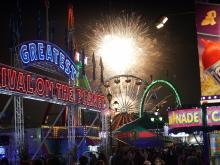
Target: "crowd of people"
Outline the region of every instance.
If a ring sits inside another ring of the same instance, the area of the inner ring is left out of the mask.
[[[173,147],[155,148],[139,149],[131,147],[129,148],[117,148],[109,158],[108,158],[101,152],[97,154],[91,153],[88,155],[83,155],[78,159],[78,163],[72,164],[73,165],[130,165],[203,165],[201,148],[198,146],[171,146]],[[68,162],[61,156],[50,156],[52,157],[42,158],[27,162],[23,162],[22,164],[41,165],[64,165]],[[9,165],[8,159],[4,158],[0,160],[0,165]]]
[[[118,149],[116,151],[112,156],[110,164],[113,165],[119,165],[123,164],[130,165],[178,165],[202,165],[202,153],[201,148],[193,146],[174,146],[170,147],[160,148],[156,148],[140,149],[130,148],[126,151],[125,151]]]
[[[203,165],[201,148],[198,146],[171,146],[173,147],[155,148],[142,149],[132,148],[120,148],[116,149],[112,156],[107,160],[105,156],[101,153],[97,158],[94,154],[91,154],[89,158],[85,156],[81,156],[79,160],[80,165]]]

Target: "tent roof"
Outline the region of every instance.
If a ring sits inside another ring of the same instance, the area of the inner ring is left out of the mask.
[[[164,124],[164,121],[155,120],[154,122],[150,121],[151,117],[154,117],[155,119],[155,115],[151,114],[146,114],[141,118],[139,118],[121,127],[113,132],[113,133],[126,132],[134,130],[137,131],[151,130],[159,128],[162,128]]]

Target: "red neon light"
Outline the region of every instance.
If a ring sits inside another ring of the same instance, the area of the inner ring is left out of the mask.
[[[74,26],[74,19],[73,10],[73,6],[74,5],[70,4],[68,6],[68,29],[72,29]]]
[[[93,107],[94,105],[94,97],[95,93],[91,92],[90,101],[90,106]]]
[[[100,109],[102,108],[102,96],[100,95],[98,95],[98,102],[97,100],[98,104],[97,108]]]
[[[87,104],[86,102],[87,106],[91,106],[92,102],[92,94],[89,90],[87,93]]]
[[[46,97],[51,96],[53,97],[54,93],[53,92],[54,86],[54,82],[49,80],[45,80],[45,91],[46,95],[45,93]]]
[[[28,74],[26,75],[27,81],[27,93],[32,94],[33,94],[34,89],[33,88],[32,86],[31,88],[32,79],[30,74]]]
[[[83,90],[79,88],[77,88],[76,91],[76,100],[78,101],[75,101],[79,104],[83,103],[82,102],[83,94]]]
[[[139,131],[139,137],[142,138],[148,138],[155,137],[158,135],[152,132],[141,131],[140,133]]]
[[[38,77],[36,81],[35,90],[36,94],[40,96],[43,96],[45,92],[45,83],[43,78],[39,77]]]
[[[93,105],[91,106],[95,107],[99,107],[97,106],[98,100],[98,95],[94,94],[92,100]]]
[[[57,99],[61,99],[61,95],[62,85],[60,83],[56,83],[56,93]]]
[[[24,73],[19,71],[18,73],[17,82],[16,90],[21,92],[26,93],[25,80]]]
[[[1,72],[2,80],[1,87],[5,88],[6,86],[7,88],[6,77],[6,68],[4,67],[2,67]]]
[[[116,134],[116,137],[122,139],[126,138],[130,138],[132,135],[132,133],[130,132],[123,132],[125,133],[120,133]]]
[[[62,84],[62,98],[64,101],[68,101],[69,99],[69,89],[67,85]]]
[[[73,87],[69,87],[69,101],[71,102],[75,102],[74,99],[74,88]]]
[[[89,92],[84,90],[83,93],[82,101],[83,105],[87,105],[88,93]]]
[[[16,82],[16,78],[17,72],[16,71],[11,69],[7,69],[8,73],[8,85],[9,89],[14,90],[15,90]]]
[[[18,71],[12,67],[8,66],[7,67],[3,66],[2,67],[0,63],[1,71],[0,76],[0,88],[4,90],[6,90],[6,92],[15,91],[15,90],[23,96],[24,95],[25,96],[31,94],[34,99],[33,95],[34,96],[42,96],[48,98],[53,99],[55,95],[57,102],[57,99],[62,100],[67,103],[67,102],[77,104],[83,104],[86,106],[93,108],[100,109],[104,109],[104,96],[79,88],[75,88],[65,83],[59,82],[58,82],[54,80],[47,79],[32,73],[23,71]]]

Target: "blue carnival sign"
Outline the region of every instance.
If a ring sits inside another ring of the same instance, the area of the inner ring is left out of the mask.
[[[18,46],[19,48],[19,52],[20,60],[22,61],[23,65],[30,65],[36,63],[41,63],[46,64],[48,63],[56,66],[58,69],[59,70],[63,71],[71,80],[75,80],[77,75],[77,68],[76,66],[70,57],[60,48],[54,44],[50,43],[51,42],[42,41],[38,40],[40,41],[30,41],[23,43]]]

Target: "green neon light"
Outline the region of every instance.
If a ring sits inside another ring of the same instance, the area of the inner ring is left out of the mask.
[[[182,105],[181,102],[179,95],[177,91],[173,85],[169,82],[164,80],[156,80],[154,81],[150,84],[149,84],[145,90],[143,95],[141,99],[140,107],[139,112],[139,117],[141,118],[143,115],[144,109],[144,105],[145,99],[147,95],[153,86],[157,85],[158,84],[162,84],[168,87],[169,87],[174,94],[176,99],[176,103],[177,107],[181,106]]]

